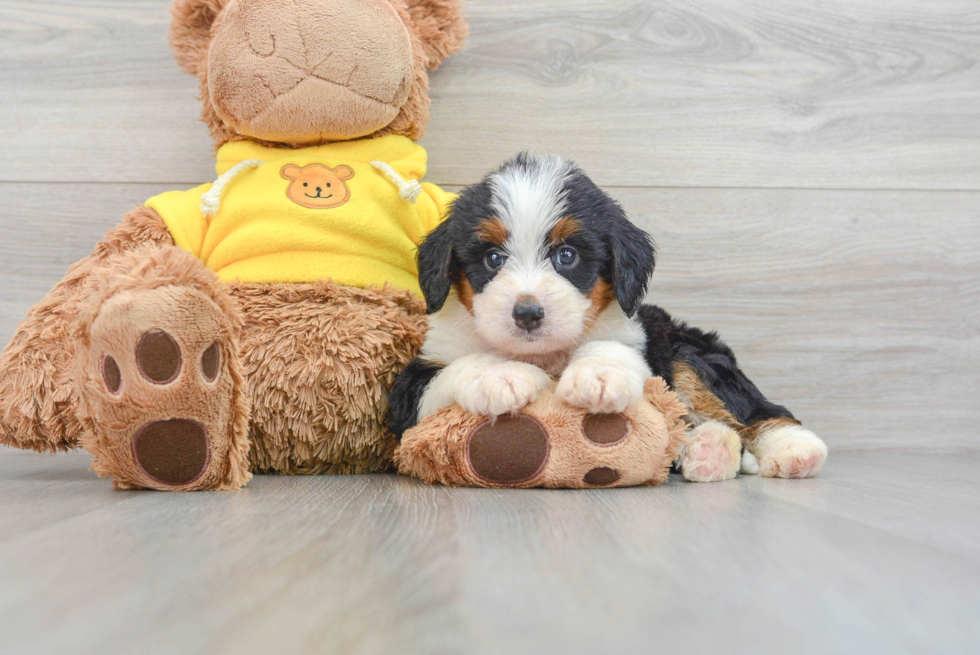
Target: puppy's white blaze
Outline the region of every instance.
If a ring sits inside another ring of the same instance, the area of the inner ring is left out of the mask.
[[[506,248],[510,256],[518,261],[529,263],[541,261],[546,241],[544,236],[564,216],[566,209],[566,200],[564,196],[564,184],[571,171],[571,163],[556,155],[529,156],[527,166],[512,166],[491,176],[488,180],[492,190],[491,207],[509,231]]]
[[[512,355],[537,355],[573,348],[583,336],[590,301],[567,280],[556,272],[550,260],[547,246],[549,232],[566,213],[567,205],[563,189],[573,165],[556,155],[530,156],[526,166],[513,166],[491,176],[489,182],[493,191],[492,209],[508,229],[508,237],[503,245],[508,257],[505,265],[474,299],[473,306],[477,333],[496,349]],[[530,297],[544,308],[544,317],[539,328],[529,335],[515,325],[512,315],[514,304],[522,297]]]
[[[506,271],[515,278],[510,284],[523,286],[519,293],[534,296],[543,275],[556,274],[550,263],[546,246],[549,232],[566,213],[567,204],[564,195],[564,184],[571,170],[571,164],[555,155],[528,156],[527,166],[512,166],[491,176],[489,181],[492,191],[491,208],[509,232],[504,247],[509,259],[497,277]]]

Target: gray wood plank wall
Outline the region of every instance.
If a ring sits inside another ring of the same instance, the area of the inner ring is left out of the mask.
[[[838,0],[816,3],[800,0],[590,0],[469,1],[470,46],[432,76],[433,118],[423,144],[430,150],[430,180],[449,186],[470,183],[520,149],[559,152],[576,160],[619,199],[660,244],[661,262],[649,298],[702,327],[720,330],[739,355],[744,368],[773,399],[787,404],[836,449],[895,448],[980,449],[980,205],[980,4],[972,0]],[[0,0],[0,340],[5,342],[26,310],[129,208],[161,190],[201,183],[213,178],[210,142],[197,118],[196,81],[180,73],[166,49],[167,0]]]

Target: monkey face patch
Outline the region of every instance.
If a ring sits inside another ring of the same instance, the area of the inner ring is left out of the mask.
[[[286,192],[288,198],[295,203],[311,209],[325,209],[338,207],[346,203],[350,197],[350,191],[345,181],[354,177],[354,171],[346,165],[331,168],[322,164],[312,164],[302,167],[290,163],[280,170],[281,177],[291,182]]]

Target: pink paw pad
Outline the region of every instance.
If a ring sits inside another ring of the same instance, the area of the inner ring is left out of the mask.
[[[779,453],[772,457],[766,458],[760,462],[762,476],[767,477],[792,478],[801,478],[810,477],[818,471],[824,460],[824,455],[802,447],[798,447]]]

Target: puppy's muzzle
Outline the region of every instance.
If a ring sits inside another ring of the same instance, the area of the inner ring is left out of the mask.
[[[512,315],[517,326],[529,332],[534,330],[540,327],[545,314],[543,307],[533,300],[518,300],[513,309]]]

